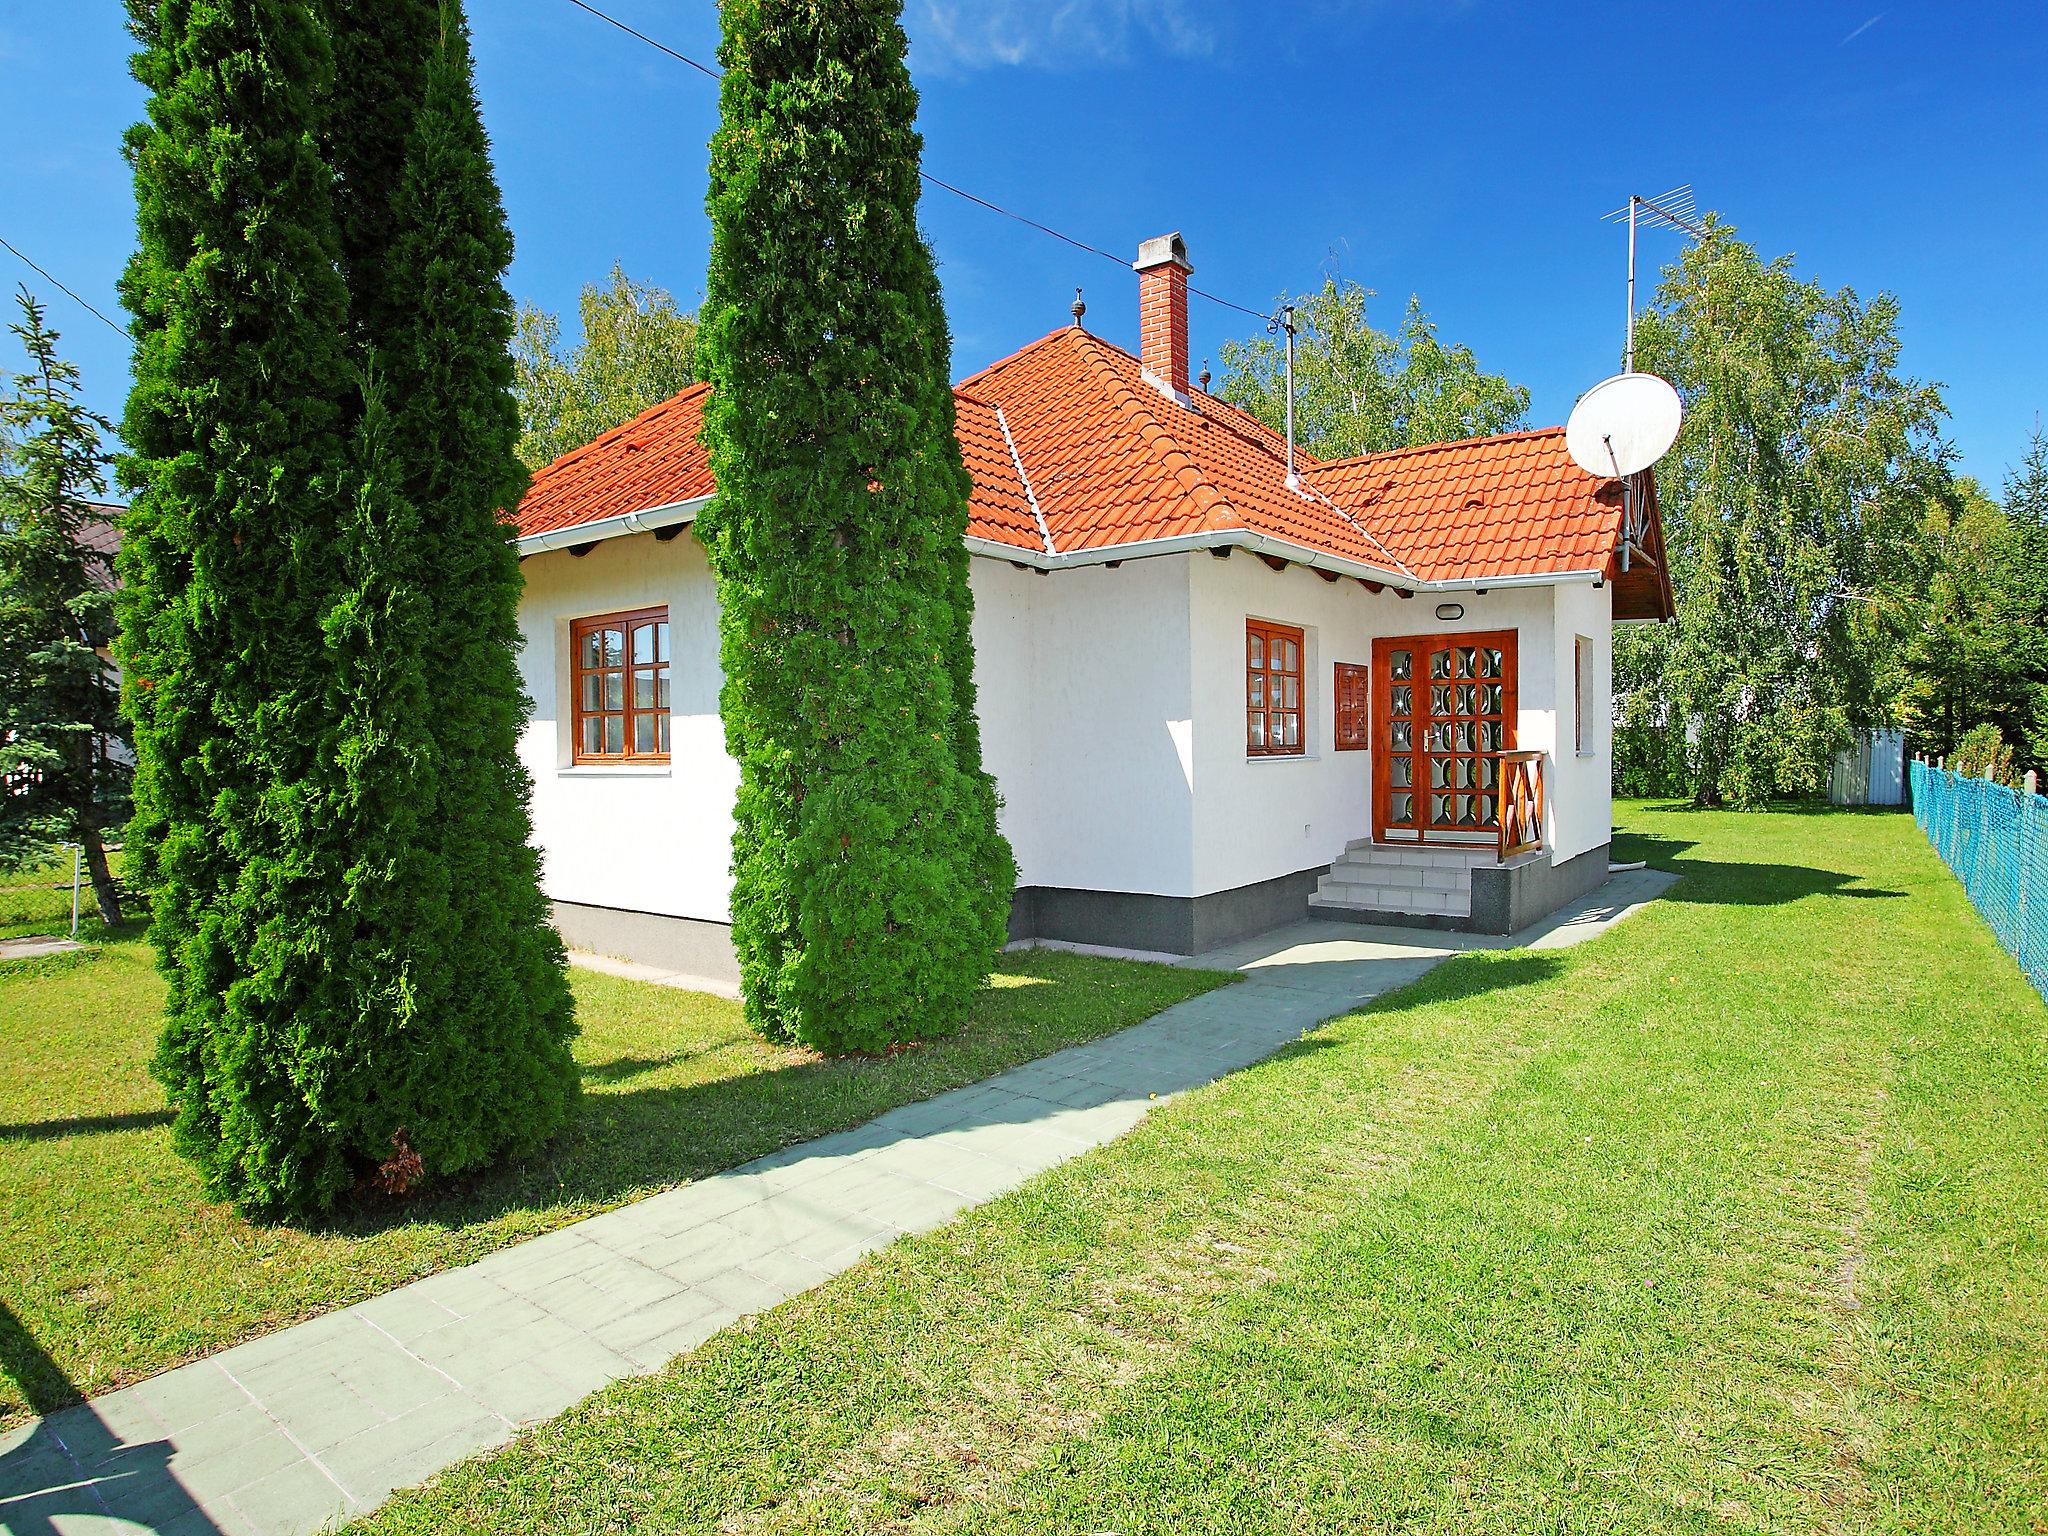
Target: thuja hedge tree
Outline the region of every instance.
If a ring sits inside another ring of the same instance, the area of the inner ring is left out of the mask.
[[[898,6],[890,0],[730,0],[723,8],[721,125],[713,141],[709,206],[714,230],[698,362],[713,385],[704,430],[720,494],[699,525],[720,584],[726,738],[742,769],[734,844],[733,928],[749,1018],[765,1032],[830,1049],[873,1049],[958,1028],[1003,939],[1015,868],[996,826],[994,785],[982,767],[974,707],[965,527],[969,483],[953,432],[949,342],[931,257],[916,224],[920,145]]]
[[[343,529],[354,558],[327,627],[344,684],[343,801],[351,814],[348,889],[373,920],[361,924],[350,1011],[358,1058],[371,1069],[362,1114],[366,1138],[404,1133],[429,1177],[534,1148],[562,1123],[575,1089],[572,1006],[530,839],[529,782],[516,751],[529,711],[515,664],[521,575],[501,514],[525,492],[510,350],[514,311],[502,279],[513,253],[475,94],[467,30],[456,0],[330,0],[338,69],[326,131],[351,308],[351,353],[368,395],[358,434],[355,499]]]
[[[133,833],[170,995],[157,1066],[176,1108],[175,1137],[214,1193],[258,1214],[314,1212],[366,1179],[393,1189],[533,1147],[561,1124],[574,1089],[570,1009],[525,847],[525,784],[512,753],[523,710],[509,656],[517,576],[495,513],[519,488],[505,346],[510,310],[497,283],[509,251],[470,90],[459,12],[432,5],[315,9],[293,0],[138,0],[131,10],[149,116],[127,140],[138,191],[139,249],[123,281],[137,336],[135,383],[124,424],[133,502],[124,552],[123,661],[139,760]]]

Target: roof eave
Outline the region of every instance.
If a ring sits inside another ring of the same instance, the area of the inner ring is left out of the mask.
[[[586,545],[608,539],[691,523],[713,498],[706,495],[644,510],[629,512],[518,537],[515,542],[520,557]]]
[[[1229,528],[1066,551],[1048,551],[967,534],[964,542],[970,554],[1047,571],[1088,567],[1203,550],[1240,548],[1298,565],[1412,592],[1469,591],[1481,588],[1599,583],[1608,575],[1599,569],[1469,575],[1456,578],[1420,579],[1411,574],[1330,553],[1248,529]],[[517,538],[516,547],[520,557],[587,546],[601,541],[692,523],[713,498],[707,495],[644,510],[625,513]]]
[[[1606,572],[1597,569],[1476,575],[1454,578],[1420,579],[1411,574],[1336,555],[1244,528],[1216,530],[1053,553],[969,535],[965,541],[970,554],[1003,560],[1045,571],[1093,566],[1195,551],[1240,548],[1306,567],[1413,592],[1470,591],[1481,588],[1596,583],[1604,581]]]

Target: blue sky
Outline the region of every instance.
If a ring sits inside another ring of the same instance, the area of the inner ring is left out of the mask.
[[[1379,292],[1376,318],[1389,325],[1415,291],[1451,338],[1533,390],[1535,423],[1562,421],[1578,393],[1617,366],[1622,318],[1623,237],[1599,217],[1627,197],[1688,181],[1767,255],[1791,252],[1806,276],[1901,298],[1907,370],[1944,385],[1962,468],[1998,485],[2048,395],[2048,5],[1818,3],[1554,6],[1392,0],[1204,3],[1200,0],[906,0],[930,171],[1117,253],[1171,228],[1185,232],[1200,286],[1258,309],[1336,268]],[[690,303],[700,294],[708,235],[702,200],[716,89],[702,77],[557,0],[470,0],[482,96],[519,252],[510,280],[515,297],[572,312],[578,287],[618,262]],[[118,320],[114,281],[132,243],[130,187],[117,142],[140,108],[117,0],[0,0],[0,65],[11,137],[0,185],[0,233]],[[1075,284],[1085,286],[1091,329],[1135,346],[1135,280],[1127,271],[937,192],[925,201],[963,375],[1064,322]],[[45,295],[99,407],[116,416],[126,384],[126,343],[0,251],[0,271]],[[711,0],[598,0],[638,28],[708,60],[718,31]],[[1191,319],[1198,358],[1258,323],[1196,300]],[[1674,253],[1676,235],[1649,233],[1643,249],[1652,262]]]

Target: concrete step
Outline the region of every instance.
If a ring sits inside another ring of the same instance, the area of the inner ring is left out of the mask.
[[[1463,867],[1425,867],[1410,865],[1356,864],[1339,860],[1324,877],[1326,881],[1408,889],[1464,890],[1469,888],[1470,871]]]
[[[1441,844],[1376,844],[1369,838],[1350,840],[1346,846],[1346,856],[1397,862],[1405,860],[1427,864],[1452,863],[1467,865],[1491,862],[1497,858],[1497,846],[1491,843],[1469,845]]]
[[[1324,884],[1310,902],[1311,909],[1368,912],[1395,915],[1441,916],[1466,917],[1470,915],[1469,892],[1345,885],[1333,886]]]

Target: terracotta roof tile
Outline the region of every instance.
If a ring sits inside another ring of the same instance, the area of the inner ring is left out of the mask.
[[[1322,463],[1298,452],[1299,488],[1286,484],[1284,442],[1271,429],[1215,396],[1196,391],[1185,405],[1162,394],[1131,356],[1076,327],[1064,327],[970,377],[956,390],[957,433],[972,482],[969,534],[1023,550],[1071,553],[1239,528],[1386,572],[1395,582],[1610,570],[1620,523],[1620,489],[1573,466],[1556,427]],[[534,534],[701,497],[714,489],[698,436],[707,385],[679,393],[540,471],[515,517],[520,535]]]

